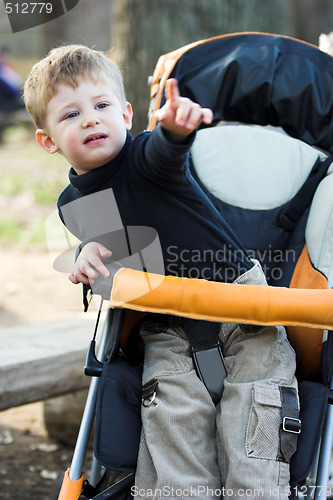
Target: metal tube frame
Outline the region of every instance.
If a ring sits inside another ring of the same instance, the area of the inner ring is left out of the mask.
[[[318,467],[316,484],[314,493],[314,500],[327,500],[329,471],[333,444],[333,405],[328,402],[328,405],[322,437]],[[329,390],[333,390],[333,373],[330,380]],[[333,494],[331,491],[329,495]]]
[[[72,481],[75,481],[81,477],[86,453],[94,421],[96,404],[100,381],[100,377],[92,377],[81,422],[69,472],[69,476]],[[113,323],[116,319],[117,311],[109,308],[105,321],[102,332],[97,355],[98,359],[103,362],[106,358],[109,351],[112,340],[112,333],[114,332]]]

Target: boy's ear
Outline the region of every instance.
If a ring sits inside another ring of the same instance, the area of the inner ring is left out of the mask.
[[[126,130],[131,130],[132,126],[132,122],[133,112],[131,104],[128,102],[127,102],[124,109],[123,114],[124,119],[126,128]]]
[[[37,142],[49,153],[52,154],[58,152],[59,150],[58,146],[53,142],[52,138],[48,135],[46,131],[42,129],[37,129],[35,134]]]

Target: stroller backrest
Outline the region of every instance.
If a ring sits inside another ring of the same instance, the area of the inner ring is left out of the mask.
[[[181,93],[204,106],[210,107],[214,113],[214,127],[202,128],[198,133],[192,149],[192,173],[209,198],[219,210],[247,248],[251,256],[260,259],[270,285],[309,288],[324,288],[332,285],[333,237],[333,169],[330,165],[333,148],[333,58],[314,47],[294,39],[263,34],[236,34],[202,41],[161,57],[154,73],[151,111],[164,103],[163,86],[168,76],[177,78]],[[288,333],[298,355],[299,366],[305,377],[313,374],[319,367],[323,332],[290,328]],[[150,128],[156,126],[152,117]]]

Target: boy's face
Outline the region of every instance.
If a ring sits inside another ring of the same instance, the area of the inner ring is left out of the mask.
[[[92,79],[86,78],[81,81],[76,89],[66,84],[59,84],[57,93],[52,97],[47,106],[46,121],[46,129],[37,129],[36,134],[37,141],[50,153],[61,152],[78,174],[83,174],[106,163],[116,157],[125,143],[127,131],[131,129],[132,121],[132,109],[129,103],[123,103],[113,89],[112,83],[102,80],[95,84]]]

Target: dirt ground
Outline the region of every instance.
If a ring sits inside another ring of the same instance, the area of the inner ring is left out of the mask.
[[[0,500],[52,500],[62,474],[70,464],[73,450],[73,446],[66,446],[48,437],[44,422],[42,401],[0,412]],[[1,284],[0,309],[0,328],[9,328],[16,325],[38,323],[82,314],[81,301],[81,289],[72,285],[64,274],[54,271],[47,252],[0,249],[0,280]]]
[[[40,323],[71,317],[84,315],[82,308],[82,290],[69,282],[67,275],[54,270],[45,244],[29,244],[26,234],[39,224],[44,228],[46,219],[55,209],[55,202],[61,190],[68,182],[67,175],[68,168],[61,157],[46,155],[34,140],[33,130],[29,131],[14,129],[8,131],[0,152],[0,222],[4,220],[18,224],[26,229],[17,242],[11,243],[4,241],[4,234],[0,233],[0,329],[5,329],[20,325]],[[70,466],[74,446],[66,446],[48,437],[44,421],[44,402],[38,402],[0,412],[0,500],[52,500],[63,472]],[[47,195],[47,200],[37,201],[36,196]],[[94,304],[90,311],[94,313]]]

